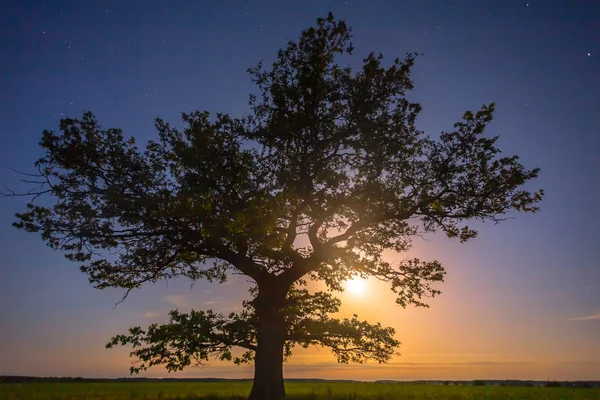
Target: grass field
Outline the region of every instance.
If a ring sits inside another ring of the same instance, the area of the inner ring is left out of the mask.
[[[316,383],[290,382],[286,384],[288,398],[293,400],[326,399],[351,399],[364,400],[371,399],[390,400],[394,399],[465,400],[492,400],[501,399],[544,400],[581,399],[600,400],[600,389],[525,387],[415,385],[406,384],[364,383]],[[163,399],[198,400],[202,399],[211,400],[244,399],[249,394],[251,382],[154,382],[132,383],[81,383],[31,382],[29,383],[8,383],[0,384],[0,400],[133,400],[156,400]]]

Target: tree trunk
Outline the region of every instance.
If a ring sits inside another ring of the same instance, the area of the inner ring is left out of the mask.
[[[285,392],[283,374],[283,353],[286,331],[285,320],[278,301],[272,297],[259,296],[263,302],[255,302],[258,319],[257,332],[257,349],[255,357],[255,372],[252,390],[249,399],[252,400],[280,400],[285,398]]]

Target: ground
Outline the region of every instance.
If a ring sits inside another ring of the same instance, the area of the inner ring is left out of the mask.
[[[504,399],[537,400],[600,400],[600,392],[599,388],[521,387],[482,386],[458,386],[446,385],[386,383],[288,382],[286,386],[289,400],[321,399],[386,400],[422,399],[437,400],[486,400]],[[244,399],[250,392],[251,382],[162,382],[124,383],[120,382],[104,383],[50,382],[0,383],[0,400],[119,400],[148,400],[169,399],[192,400],[213,400]]]

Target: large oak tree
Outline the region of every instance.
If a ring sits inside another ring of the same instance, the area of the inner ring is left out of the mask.
[[[198,111],[183,115],[186,129],[180,130],[157,118],[158,138],[139,150],[133,138],[126,138],[119,129],[103,129],[90,112],[79,119],[62,119],[59,132],[44,131],[40,144],[45,154],[35,163],[37,180],[30,175],[25,180],[43,185],[18,195],[37,197],[47,193],[55,199],[51,206],[39,205],[32,199],[13,225],[30,232],[39,232],[50,247],[64,251],[68,259],[79,263],[95,288],[123,287],[127,292],[148,282],[179,277],[224,281],[231,272],[246,275],[255,283],[241,312],[225,315],[211,311],[171,312],[169,324],[130,328],[128,335],[116,335],[106,347],[131,344],[137,361],[132,373],[163,363],[171,371],[207,360],[212,355],[239,363],[254,362],[255,373],[251,399],[280,399],[285,396],[282,365],[295,345],[331,347],[339,362],[388,361],[399,344],[392,329],[358,320],[331,318],[341,304],[331,293],[342,289],[343,281],[358,275],[387,281],[401,306],[427,306],[426,299],[440,293],[432,283],[443,281],[445,271],[437,261],[410,260],[393,265],[383,257],[384,250],[407,251],[413,236],[438,230],[463,242],[477,235],[466,223],[471,220],[500,222],[510,210],[535,212],[543,193],[524,190],[523,185],[538,174],[538,169],[526,170],[515,156],[501,157],[495,137],[484,137],[484,129],[492,119],[494,104],[464,114],[453,130],[432,139],[414,126],[421,107],[404,97],[413,87],[410,75],[416,54],[397,59],[384,68],[382,55],[368,54],[359,70],[338,65],[338,56],[352,53],[350,28],[330,14],[278,52],[272,67],[266,70],[261,64],[248,70],[260,91],[250,98],[249,114],[243,118]],[[311,281],[323,281],[330,290],[319,292],[309,291]],[[108,252],[117,250],[118,257],[104,257]]]

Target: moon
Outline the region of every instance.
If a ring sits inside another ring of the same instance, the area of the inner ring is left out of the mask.
[[[347,290],[351,293],[356,295],[363,294],[366,290],[366,280],[357,277],[350,280],[346,281],[345,286],[346,290]]]

